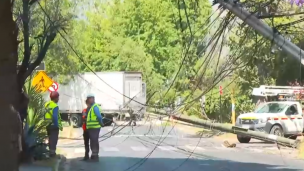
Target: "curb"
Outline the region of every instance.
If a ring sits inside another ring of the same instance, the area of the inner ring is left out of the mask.
[[[60,155],[60,156],[55,165],[53,168],[53,171],[58,171],[62,170],[61,167],[61,166],[66,159],[67,158],[63,155]]]

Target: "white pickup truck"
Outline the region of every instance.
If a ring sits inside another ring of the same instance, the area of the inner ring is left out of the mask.
[[[302,107],[300,103],[296,101],[274,101],[265,103],[252,112],[239,115],[236,121],[236,126],[244,128],[251,130],[264,132],[280,136],[284,136],[292,139],[296,139],[300,135],[303,133],[304,122],[303,117]],[[238,141],[241,143],[246,143],[250,142],[251,137],[249,137],[242,135],[237,135]]]

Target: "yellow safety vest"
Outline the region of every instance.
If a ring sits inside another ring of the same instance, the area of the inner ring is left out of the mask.
[[[99,109],[101,113],[101,109],[98,104],[94,104],[90,109],[87,116],[86,127],[87,129],[100,128],[101,126],[94,111],[94,107],[97,106]]]
[[[50,122],[53,126],[53,109],[59,106],[55,103],[56,102],[50,101],[45,104],[45,108],[47,109],[47,113],[46,111],[44,119],[45,119],[45,120]],[[62,128],[62,123],[60,122],[62,122],[60,113],[58,113],[58,127],[61,128]]]

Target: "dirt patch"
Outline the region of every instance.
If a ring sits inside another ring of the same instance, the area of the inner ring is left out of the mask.
[[[236,134],[228,133],[223,133],[223,134],[216,136],[212,137],[215,139],[223,141],[227,141],[231,143],[238,143],[237,136]]]

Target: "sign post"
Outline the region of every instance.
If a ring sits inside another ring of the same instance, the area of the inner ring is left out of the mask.
[[[221,103],[221,97],[223,94],[222,86],[219,86],[219,92],[220,98],[219,99],[220,113],[220,117],[219,115],[220,119],[220,123],[222,123],[222,116]]]
[[[235,106],[234,93],[234,89],[232,89],[231,97],[232,109],[232,114],[231,119],[232,125],[235,125]]]

